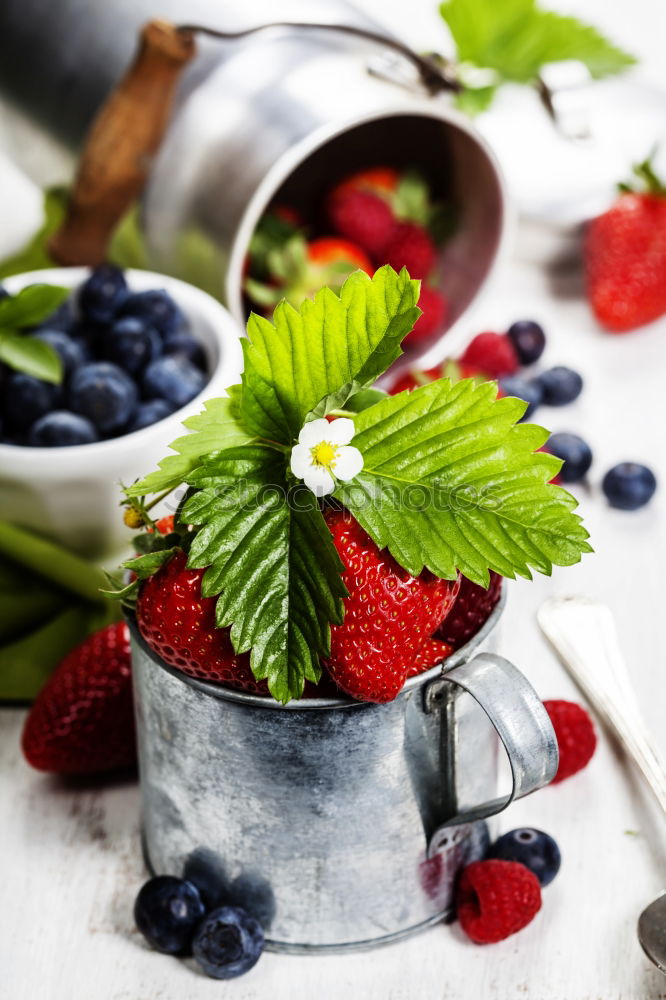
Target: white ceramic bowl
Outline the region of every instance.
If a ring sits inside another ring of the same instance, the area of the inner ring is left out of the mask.
[[[97,443],[58,448],[36,448],[0,444],[0,518],[34,529],[91,558],[102,559],[125,547],[129,536],[119,505],[121,498],[120,483],[126,485],[155,468],[159,460],[169,453],[168,444],[185,431],[181,426],[183,419],[201,410],[205,399],[223,395],[226,388],[239,381],[243,365],[239,327],[224,307],[204,292],[182,281],[153,272],[128,270],[125,277],[131,290],[166,289],[188,317],[193,334],[202,344],[209,363],[210,379],[203,391],[188,404],[154,425],[124,436]],[[61,268],[32,272],[8,278],[2,283],[11,294],[29,284],[40,282],[77,288],[89,274],[88,268]]]

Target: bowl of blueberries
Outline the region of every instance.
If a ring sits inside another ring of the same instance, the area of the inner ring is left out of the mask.
[[[182,420],[202,409],[204,399],[223,395],[226,388],[239,380],[243,364],[239,328],[225,308],[210,296],[185,282],[151,272],[128,270],[103,265],[91,271],[86,268],[49,269],[6,278],[0,292],[0,302],[35,284],[71,288],[71,293],[53,314],[19,333],[47,345],[59,357],[60,380],[49,382],[0,362],[0,518],[40,532],[93,559],[111,556],[127,543],[128,532],[120,515],[121,484],[127,485],[160,460],[181,429]]]

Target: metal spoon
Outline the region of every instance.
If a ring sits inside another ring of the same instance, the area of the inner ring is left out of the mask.
[[[537,614],[539,625],[558,653],[564,665],[598,715],[632,758],[662,810],[666,815],[666,764],[651,739],[640,713],[627,668],[622,656],[614,620],[610,608],[591,598],[578,595],[550,598],[542,604]],[[666,892],[655,899],[640,915],[637,928],[639,941],[648,958],[666,974]]]

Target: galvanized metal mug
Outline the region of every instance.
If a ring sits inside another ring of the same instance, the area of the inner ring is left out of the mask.
[[[484,819],[551,780],[557,768],[557,746],[549,718],[532,687],[515,667],[491,651],[501,610],[499,605],[479,633],[443,665],[409,680],[393,703],[378,705],[339,699],[306,700],[287,705],[195,680],[171,669],[151,652],[132,625],[133,661],[146,860],[153,872],[179,875],[202,867],[221,879],[232,894],[259,899],[270,949],[294,952],[368,947],[408,935],[444,918],[450,910],[455,877],[462,865],[482,855],[488,840]],[[512,777],[511,790],[497,797],[497,751],[500,741],[506,749]]]

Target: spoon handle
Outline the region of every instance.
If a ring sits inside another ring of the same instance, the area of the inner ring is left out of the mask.
[[[558,653],[564,665],[593,708],[621,743],[640,771],[662,810],[666,813],[666,765],[650,736],[640,712],[627,668],[621,652],[614,620],[609,607],[595,600],[584,596],[552,597],[540,606],[537,616],[539,625]]]

